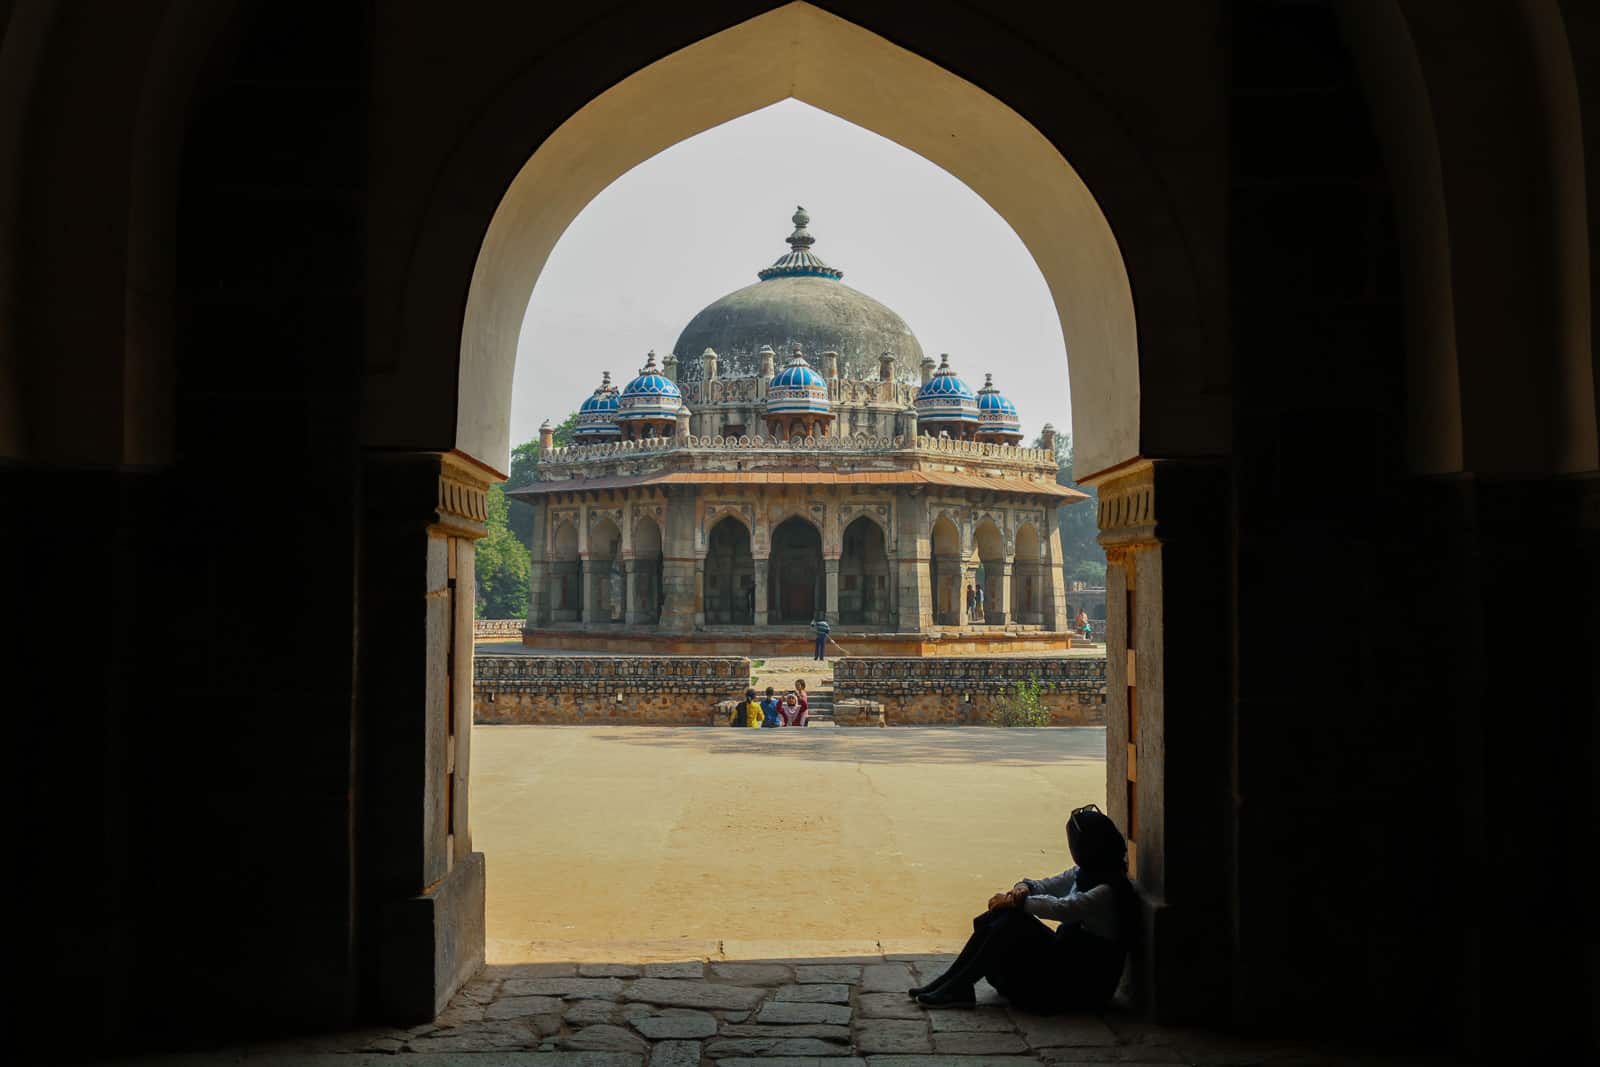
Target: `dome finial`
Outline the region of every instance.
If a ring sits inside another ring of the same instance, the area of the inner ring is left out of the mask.
[[[816,240],[806,228],[811,220],[808,212],[802,206],[798,206],[791,218],[794,228],[787,240],[791,250],[769,267],[757,273],[762,280],[778,277],[810,276],[837,279],[842,278],[842,272],[829,266],[814,255],[810,250]]]
[[[791,220],[795,228],[787,240],[794,252],[800,252],[810,248],[815,243],[815,239],[806,229],[810,221],[810,217],[803,207],[798,206]]]

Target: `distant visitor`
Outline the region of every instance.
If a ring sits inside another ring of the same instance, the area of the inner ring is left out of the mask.
[[[831,626],[819,612],[812,624],[816,634],[814,660],[822,660],[826,659],[827,645],[831,631]]]
[[[729,726],[745,728],[749,727],[753,728],[762,726],[763,716],[762,704],[756,698],[756,692],[754,688],[748,688],[745,693],[744,700],[736,705],[730,717]]]

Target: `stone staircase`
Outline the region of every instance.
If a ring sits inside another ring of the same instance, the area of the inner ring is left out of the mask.
[[[819,687],[815,692],[808,694],[809,709],[808,714],[808,724],[816,726],[836,726],[833,716],[834,693],[830,683],[827,687]]]

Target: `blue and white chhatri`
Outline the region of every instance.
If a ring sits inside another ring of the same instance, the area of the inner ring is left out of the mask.
[[[984,386],[978,391],[977,397],[979,416],[978,438],[999,441],[1003,443],[1015,443],[1021,440],[1022,434],[1019,414],[1014,404],[994,386],[991,373],[986,373]]]
[[[827,415],[832,413],[827,382],[806,360],[799,345],[795,345],[790,361],[771,379],[767,389],[767,415]]]
[[[579,443],[593,443],[612,440],[620,436],[621,430],[617,420],[619,409],[619,392],[610,380],[610,372],[606,371],[599,387],[580,406],[573,434]]]
[[[919,424],[933,424],[924,428],[935,435],[943,428],[951,432],[951,436],[958,436],[958,431],[970,432],[980,424],[977,396],[968,384],[949,366],[949,354],[942,354],[940,365],[929,380],[920,389],[914,402]]]
[[[662,373],[653,350],[648,353],[646,364],[622,391],[619,403],[618,423],[623,425],[642,422],[663,424],[674,422],[683,406],[681,394],[677,385]]]

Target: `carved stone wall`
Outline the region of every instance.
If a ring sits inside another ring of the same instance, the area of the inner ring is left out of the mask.
[[[476,657],[473,689],[475,723],[675,725],[705,725],[715,703],[743,694],[750,681],[750,660],[744,657],[642,656],[575,656],[480,655]]]
[[[834,685],[835,703],[854,700],[880,703],[887,725],[930,724],[986,724],[999,699],[1017,682],[1035,682],[1043,686],[1042,702],[1051,712],[1054,725],[1102,725],[1105,721],[1106,659],[1081,657],[1029,658],[1008,656],[947,658],[849,657],[835,663]]]

